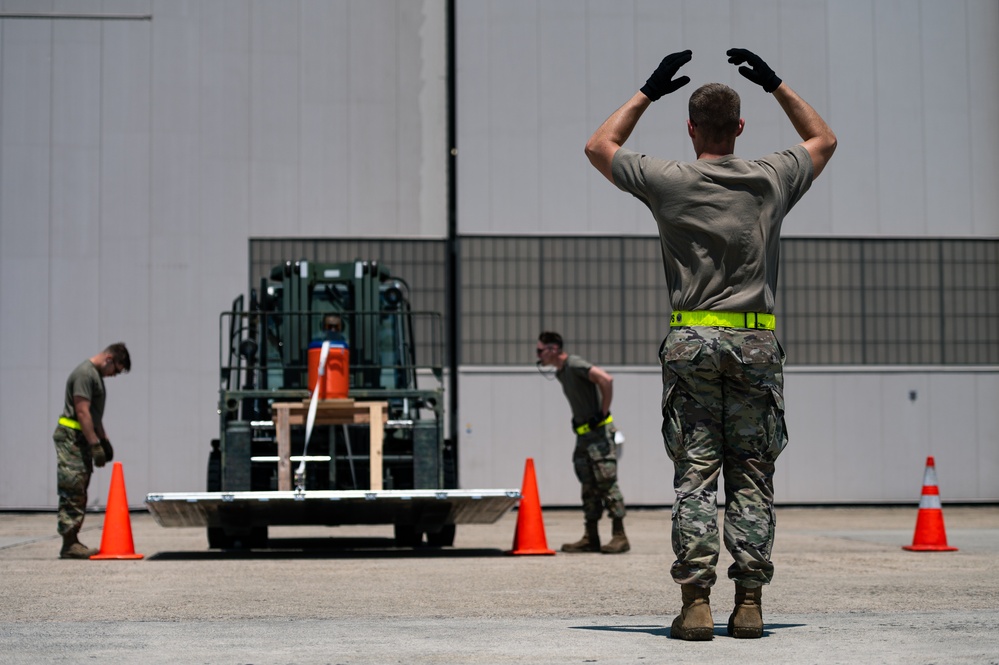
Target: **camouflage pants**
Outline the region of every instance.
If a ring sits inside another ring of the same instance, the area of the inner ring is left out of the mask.
[[[663,366],[663,433],[666,450],[674,465],[675,501],[672,514],[672,542],[676,558],[670,573],[678,584],[714,585],[719,554],[719,532],[716,496],[720,472],[725,475],[724,544],[735,560],[727,574],[736,582],[751,587],[770,583],[774,572],[771,557],[774,535],[773,485],[774,463],[786,444],[782,369],[784,353],[772,331],[700,327],[673,328],[664,343],[660,358]]]
[[[77,440],[78,436],[75,431],[59,426],[53,434],[57,457],[58,518],[58,533],[62,535],[79,532],[83,522],[88,498],[88,488],[93,469],[92,457],[87,446],[79,446]]]
[[[600,520],[604,507],[611,518],[623,518],[625,514],[624,500],[617,483],[617,461],[615,449],[607,427],[603,427],[591,433],[577,436],[576,444],[573,455],[573,463],[576,475],[581,484],[581,495],[586,522]]]

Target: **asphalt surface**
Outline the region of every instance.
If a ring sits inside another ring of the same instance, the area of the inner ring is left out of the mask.
[[[999,663],[999,506],[944,506],[947,539],[959,552],[914,553],[900,548],[912,542],[917,508],[778,508],[775,580],[764,592],[765,636],[758,640],[735,640],[724,633],[732,601],[732,583],[721,580],[712,593],[716,637],[710,642],[690,643],[669,639],[669,624],[679,608],[679,589],[670,580],[669,510],[633,510],[625,520],[633,551],[622,555],[509,556],[517,515],[511,512],[494,525],[459,526],[454,548],[396,549],[388,526],[271,528],[271,548],[249,552],[209,551],[203,529],[163,529],[145,512],[132,513],[129,520],[139,561],[59,561],[54,513],[0,513],[0,663],[233,663],[331,664],[392,663],[899,663]],[[553,549],[582,535],[582,517],[578,511],[544,510],[546,542]],[[104,514],[90,514],[80,539],[99,546]],[[722,554],[722,576],[731,559]]]

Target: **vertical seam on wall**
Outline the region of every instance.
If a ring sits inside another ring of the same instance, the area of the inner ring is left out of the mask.
[[[147,310],[146,319],[147,331],[146,338],[149,342],[149,347],[152,348],[151,340],[154,327],[152,319],[154,309],[153,304],[153,243],[154,185],[154,150],[155,114],[154,91],[155,24],[151,19],[149,24],[147,92],[149,128],[147,134],[147,218],[146,253],[147,277],[146,287],[147,293]],[[154,413],[151,383],[147,378],[146,400],[146,413],[150,414]],[[145,424],[147,441],[154,442],[152,418],[147,418]],[[146,466],[147,478],[152,477],[152,456],[150,456]],[[149,363],[147,359],[147,377],[151,375]]]
[[[541,60],[542,53],[540,23],[541,19],[540,2],[535,5],[535,45],[536,53],[535,60],[539,65],[535,70],[535,83],[536,95],[535,108],[537,165],[538,174],[536,182],[536,211],[537,221],[536,228],[545,229],[545,221],[543,211],[544,187],[541,180],[545,177],[543,166],[543,153],[541,137],[543,133],[543,119],[542,100],[543,96],[542,77],[541,73],[544,69],[544,64]]]
[[[48,160],[47,170],[48,180],[48,235],[47,239],[48,249],[48,278],[47,283],[48,323],[46,327],[47,341],[47,348],[55,348],[52,333],[54,328],[52,324],[53,316],[53,248],[54,223],[53,214],[53,166],[54,160],[53,149],[54,124],[55,56],[55,37],[54,22],[49,22],[50,53],[49,62],[49,93]],[[52,371],[48,375],[48,381],[51,381]],[[49,391],[51,394],[51,384],[49,384]]]
[[[970,30],[971,12],[969,8],[969,4],[966,0],[964,4],[965,16],[965,88],[967,96],[967,134],[969,149],[967,154],[968,164],[968,173],[974,174],[974,155],[975,149],[973,131],[973,110],[971,67],[972,62],[970,40]],[[976,224],[975,199],[975,178],[971,176],[968,180],[970,204],[971,224],[970,234],[974,235]]]
[[[861,340],[861,364],[867,364],[867,327],[866,304],[866,267],[865,244],[862,240],[859,244],[859,268],[860,286],[859,291],[861,326],[860,324]]]
[[[919,161],[922,173],[922,234],[928,233],[928,224],[927,213],[928,197],[927,192],[928,188],[927,159],[927,133],[925,103],[926,99],[925,64],[927,43],[923,27],[924,25],[922,9],[922,2],[918,6],[917,15],[921,61],[919,73],[920,98],[923,103],[919,113],[922,154]]]
[[[876,233],[881,230],[882,196],[880,194],[880,169],[881,165],[880,144],[877,138],[878,130],[880,126],[879,97],[876,93],[873,97],[874,104],[873,113],[873,127],[875,132],[874,147],[874,178],[875,204],[875,227],[872,232]],[[877,43],[878,39],[877,24],[877,12],[873,2],[871,6],[872,48],[871,57],[873,64],[872,73],[874,91],[879,90],[878,79],[879,67]]]
[[[538,297],[539,310],[538,315],[541,331],[546,330],[545,323],[545,263],[544,259],[545,255],[545,241],[543,237],[537,239],[538,245],[538,275],[539,273],[538,285],[539,299]]]
[[[400,5],[396,4],[394,11],[394,27],[395,37],[393,47],[393,58],[395,65],[395,84],[392,88],[394,96],[393,103],[395,110],[395,137],[394,144],[396,152],[396,158],[394,162],[395,175],[394,192],[396,217],[393,223],[393,227],[397,233],[401,232],[402,208],[402,188],[401,184],[403,177],[401,163],[402,161],[398,152],[399,148],[399,139],[403,134],[401,123],[402,111],[398,100],[403,97],[401,93],[402,67],[400,52],[401,33],[400,24],[402,19]],[[419,192],[417,189],[417,222],[418,233],[422,234],[422,221],[419,217]],[[416,105],[417,115],[421,112],[419,101],[419,92],[417,91]]]
[[[254,80],[253,55],[254,15],[254,5],[250,3],[247,10],[247,40],[246,47],[247,69],[248,75],[247,79],[248,93],[246,135],[247,151],[247,170],[246,174],[247,188],[247,231],[249,237],[254,226],[253,212],[254,206],[253,171],[254,167],[255,147],[253,139]]]
[[[100,267],[103,243],[103,216],[102,205],[104,153],[104,93],[104,22],[99,20],[98,53],[98,134],[97,157],[96,210],[97,234],[97,263],[96,267],[98,288],[96,294],[98,301],[97,313],[98,343],[103,336],[101,329],[103,320],[102,311],[102,296]]]
[[[296,97],[298,124],[297,129],[298,145],[296,159],[296,176],[297,190],[296,195],[297,203],[296,207],[298,231],[301,233],[303,225],[303,196],[302,167],[304,138],[303,131],[304,124],[303,115],[304,102],[302,92],[302,74],[304,67],[303,57],[302,34],[303,11],[301,3],[297,3],[296,8],[298,13],[296,42],[297,48]]]
[[[938,242],[938,276],[939,282],[938,286],[939,308],[938,316],[940,329],[940,364],[946,364],[946,321],[945,310],[946,300],[944,296],[944,283],[945,277],[943,243]]]
[[[620,285],[619,308],[619,319],[620,329],[619,333],[620,347],[619,363],[623,364],[627,362],[626,354],[629,346],[626,335],[627,334],[625,318],[627,307],[627,295],[626,276],[627,272],[626,259],[626,241],[624,237],[619,237],[619,244]]]

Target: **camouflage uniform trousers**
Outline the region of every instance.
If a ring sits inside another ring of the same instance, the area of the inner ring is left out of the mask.
[[[58,521],[58,533],[62,535],[79,532],[83,522],[88,498],[88,488],[93,469],[92,457],[88,446],[79,445],[84,438],[74,430],[58,426],[53,435],[57,457]]]
[[[748,588],[770,583],[774,568],[770,560],[776,523],[773,505],[774,462],[787,443],[784,419],[783,374],[784,352],[772,331],[702,327],[673,327],[663,344],[661,359],[663,367],[662,428],[666,450],[674,465],[675,502],[672,513],[672,542],[676,559],[670,570],[675,582],[709,587],[715,583],[719,549],[719,533],[716,497],[719,473],[725,474],[724,543],[734,559],[727,576]]]
[[[625,514],[625,504],[617,482],[617,460],[614,444],[608,427],[602,427],[585,435],[578,435],[573,455],[573,463],[576,475],[581,484],[581,495],[584,514],[586,521],[599,521],[605,507],[610,518],[623,518]]]

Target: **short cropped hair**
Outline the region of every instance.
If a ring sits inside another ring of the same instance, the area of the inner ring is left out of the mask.
[[[559,333],[550,331],[545,331],[540,334],[538,339],[542,344],[549,345],[554,345],[561,350],[563,346],[563,339]]]
[[[689,100],[688,111],[690,121],[709,142],[720,142],[733,138],[738,129],[741,110],[741,101],[739,95],[731,88],[721,83],[708,83],[694,91]]]
[[[129,372],[131,367],[130,355],[124,342],[117,342],[107,347],[104,352],[110,354],[114,362],[117,366],[121,367],[123,372]]]

